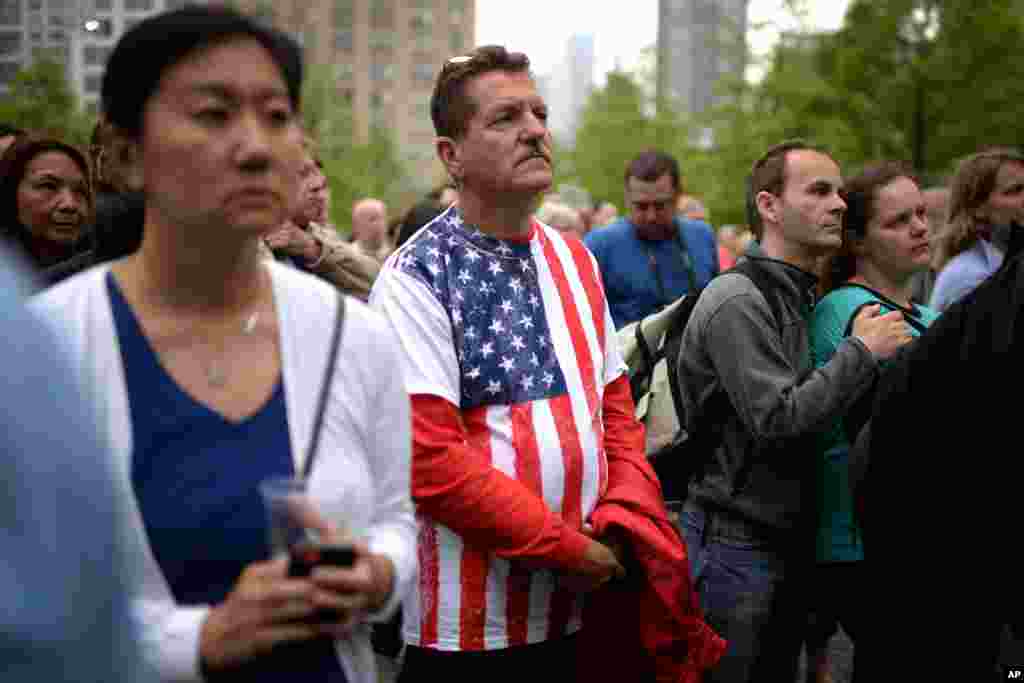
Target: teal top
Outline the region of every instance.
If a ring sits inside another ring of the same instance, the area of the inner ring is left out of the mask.
[[[850,562],[862,560],[864,556],[861,536],[854,520],[852,496],[848,477],[850,438],[844,431],[842,419],[837,419],[822,436],[821,449],[823,456],[819,464],[820,518],[818,527],[816,555],[819,562]],[[811,320],[811,343],[815,367],[820,367],[829,361],[844,338],[851,320],[864,304],[881,304],[881,314],[899,310],[907,317],[913,317],[927,328],[940,314],[931,308],[915,305],[913,310],[903,308],[866,288],[855,286],[843,286],[831,292],[816,305]],[[914,325],[907,325],[913,336],[919,336],[919,330]]]

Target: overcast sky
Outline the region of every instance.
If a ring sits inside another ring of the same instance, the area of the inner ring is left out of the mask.
[[[476,0],[477,14],[476,38],[478,44],[502,44],[511,49],[527,53],[537,74],[548,74],[564,56],[570,35],[574,33],[590,33],[594,35],[596,56],[595,79],[602,84],[604,74],[619,65],[628,70],[636,66],[642,49],[656,42],[658,0],[628,0],[624,3],[599,2],[585,0]],[[808,25],[822,29],[835,29],[840,25],[849,0],[806,0]],[[749,0],[749,21],[751,26],[764,22],[775,22],[785,29],[797,26],[782,9],[782,0]],[[753,50],[758,53],[767,53],[777,36],[778,26],[750,33],[748,39]]]

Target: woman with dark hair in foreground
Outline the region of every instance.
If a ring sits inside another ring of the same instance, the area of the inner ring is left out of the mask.
[[[391,616],[415,572],[415,523],[410,495],[410,416],[392,331],[377,314],[316,278],[262,257],[260,240],[293,212],[303,154],[299,124],[301,52],[293,40],[225,8],[192,6],[144,20],[123,36],[109,59],[103,85],[103,109],[117,132],[115,152],[146,197],[142,245],[133,254],[76,276],[44,293],[38,305],[63,335],[84,385],[91,388],[122,485],[119,491],[140,576],[134,595],[144,643],[163,681],[221,680],[370,683],[377,680],[367,624]],[[323,543],[348,543],[354,552],[350,567],[319,566],[307,577],[290,577],[288,556],[272,556],[260,484],[272,478],[304,476],[318,509],[303,522]]]

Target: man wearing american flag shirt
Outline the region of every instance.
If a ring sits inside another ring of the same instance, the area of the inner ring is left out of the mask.
[[[439,75],[431,104],[439,156],[459,188],[459,202],[413,236],[385,265],[371,295],[371,304],[387,316],[398,333],[414,417],[413,493],[420,523],[418,588],[405,602],[403,635],[408,645],[401,680],[457,680],[472,676],[539,676],[544,680],[573,679],[582,595],[623,574],[627,547],[622,536],[595,537],[587,522],[609,485],[609,464],[620,458],[643,462],[643,430],[633,417],[633,406],[596,262],[578,239],[567,237],[531,218],[538,197],[553,182],[546,105],[537,93],[526,56],[491,45],[448,61]]]

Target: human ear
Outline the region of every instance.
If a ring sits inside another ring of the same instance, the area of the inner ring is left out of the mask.
[[[778,213],[777,200],[778,198],[773,194],[767,191],[762,190],[755,196],[755,203],[757,210],[761,217],[762,223],[769,223],[777,224],[780,222]]]
[[[118,174],[126,187],[124,189],[132,191],[139,191],[143,189],[144,183],[144,175],[142,166],[140,142],[122,134],[117,134],[111,144],[111,155],[117,167]]]
[[[435,146],[437,154],[452,179],[457,183],[461,183],[463,170],[459,148],[455,140],[449,137],[437,137],[435,142]]]

